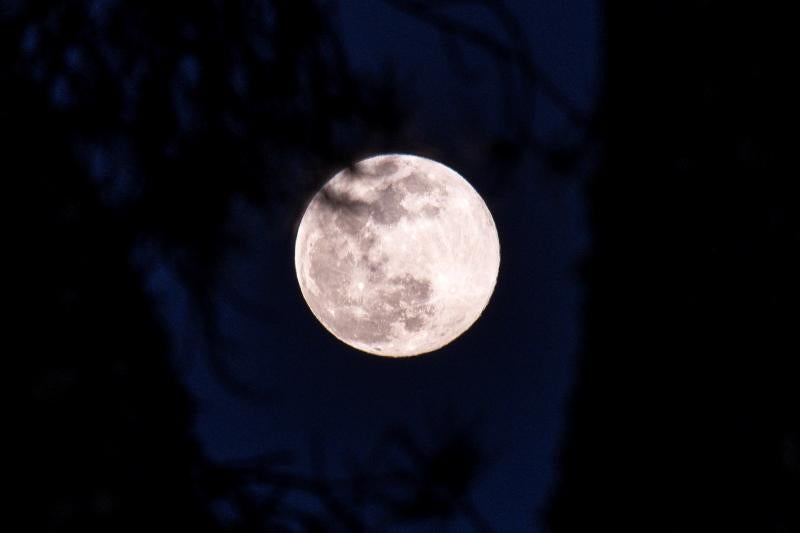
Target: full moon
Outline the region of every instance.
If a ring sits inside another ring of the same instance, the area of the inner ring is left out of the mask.
[[[494,291],[500,263],[500,249],[497,231],[489,209],[474,188],[455,171],[433,160],[411,155],[389,154],[368,158],[336,174],[315,195],[306,210],[299,226],[295,246],[295,268],[301,292],[311,311],[326,329],[341,341],[359,350],[380,356],[407,357],[437,350],[460,336],[479,318]]]

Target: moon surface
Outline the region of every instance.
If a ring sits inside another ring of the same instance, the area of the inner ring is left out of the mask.
[[[301,292],[311,311],[327,330],[343,342],[359,350],[380,356],[407,357],[434,351],[449,343],[466,331],[480,316],[494,291],[500,263],[499,239],[491,213],[480,196],[465,179],[448,167],[432,160],[412,155],[388,154],[365,159],[332,177],[313,198],[306,210],[299,226],[295,246],[295,267]]]

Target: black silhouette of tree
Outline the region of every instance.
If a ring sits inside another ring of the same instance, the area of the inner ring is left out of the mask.
[[[794,118],[788,119],[797,95],[792,72],[790,15],[776,3],[708,2],[605,3],[607,83],[595,130],[604,147],[600,168],[592,183],[590,200],[594,246],[584,270],[587,285],[586,334],[570,425],[562,450],[561,479],[545,514],[550,531],[800,531],[800,471],[798,467],[798,347],[797,317],[800,228],[794,169]]]

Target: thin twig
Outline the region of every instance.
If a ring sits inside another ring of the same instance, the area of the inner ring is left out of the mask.
[[[431,25],[440,31],[478,46],[499,60],[512,62],[517,65],[521,72],[533,82],[539,85],[540,90],[555,104],[574,125],[584,127],[588,125],[589,119],[570,100],[533,60],[527,49],[510,47],[488,33],[466,24],[457,21],[432,9],[429,4],[414,0],[383,0],[388,4],[414,17]],[[496,4],[493,9],[504,25],[520,44],[524,42],[522,30],[501,4]]]

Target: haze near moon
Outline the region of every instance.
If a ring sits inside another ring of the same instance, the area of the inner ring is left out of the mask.
[[[471,327],[485,308],[494,290],[500,263],[498,234],[490,212],[482,199],[464,178],[448,167],[432,160],[411,155],[392,154],[372,157],[338,173],[314,196],[301,221],[295,245],[295,267],[301,292],[312,312],[325,328],[342,341],[359,350],[380,356],[405,357],[434,351],[449,343]]]

